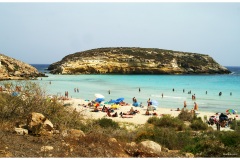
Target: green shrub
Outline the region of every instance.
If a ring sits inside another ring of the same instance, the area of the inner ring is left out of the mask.
[[[225,146],[236,147],[240,147],[240,136],[239,132],[233,131],[235,132],[230,131],[228,132],[223,132],[219,134],[219,139]]]
[[[150,117],[147,121],[147,123],[152,124],[156,124],[157,122],[158,120],[159,122],[159,118],[157,117]]]
[[[147,122],[154,125],[154,126],[161,127],[169,128],[173,128],[179,131],[183,130],[185,127],[184,122],[181,120],[177,118],[169,116],[170,115],[165,115],[161,118],[153,117],[149,118]]]
[[[156,142],[165,147],[170,149],[174,149],[179,150],[181,149],[188,144],[191,144],[192,141],[191,134],[190,132],[179,132],[177,131],[173,128],[163,128],[150,125],[146,125],[139,129],[138,130],[135,138],[135,141],[139,142],[147,139]]]
[[[200,141],[194,145],[194,143],[191,151],[191,152],[198,155],[202,157],[222,157],[224,152],[225,152],[225,150],[224,146],[221,142],[212,140],[208,140],[206,141]]]
[[[197,117],[199,118],[194,119],[191,124],[190,127],[194,130],[207,130],[208,129],[208,125],[202,121],[201,117]]]
[[[230,128],[234,130],[240,131],[240,120],[233,120],[230,124]]]
[[[27,116],[32,112],[36,112],[41,113],[51,121],[58,129],[73,128],[77,129],[81,129],[86,127],[82,122],[83,117],[81,113],[74,111],[68,110],[55,98],[51,101],[46,98],[45,90],[41,88],[39,84],[34,82],[28,81],[21,81],[14,83],[4,83],[3,85],[8,89],[10,94],[6,93],[0,93],[0,121],[9,121],[16,122],[16,120],[21,122],[25,122]],[[12,96],[11,93],[15,90],[16,86],[21,86],[21,90],[18,96]]]
[[[97,120],[97,124],[98,124],[103,128],[114,128],[115,129],[119,128],[119,124],[111,119],[106,118],[102,118]]]
[[[189,121],[190,123],[193,119],[194,117],[195,119],[195,115],[194,115],[186,109],[183,108],[180,113],[179,112],[178,118],[184,121]]]

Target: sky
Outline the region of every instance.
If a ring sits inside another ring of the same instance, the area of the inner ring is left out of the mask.
[[[120,3],[106,2],[79,2],[49,3],[13,2],[9,3],[5,2],[0,2],[0,53],[30,64],[50,64],[59,61],[66,55],[81,51],[104,47],[131,47],[154,48],[166,49],[178,51],[206,54],[212,57],[219,63],[224,66],[240,66],[240,3],[216,2],[195,3],[191,2],[173,2],[169,3],[165,2],[124,2]]]

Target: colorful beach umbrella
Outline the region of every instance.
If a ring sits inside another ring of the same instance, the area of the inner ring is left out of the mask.
[[[227,110],[226,111],[226,112],[232,114],[236,114],[238,112],[234,109],[229,109]]]

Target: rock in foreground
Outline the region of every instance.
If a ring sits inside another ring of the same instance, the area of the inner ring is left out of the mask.
[[[207,55],[167,50],[160,49],[146,48],[124,48],[102,48],[89,50],[68,55],[64,57],[61,61],[51,64],[48,69],[54,74],[228,74],[231,72],[226,68],[217,63],[213,58]]]

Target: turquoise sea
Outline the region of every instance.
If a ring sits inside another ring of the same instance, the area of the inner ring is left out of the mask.
[[[223,112],[230,108],[235,109],[239,111],[240,107],[240,67],[226,67],[234,73],[227,75],[54,75],[50,74],[45,70],[48,66],[48,64],[42,65],[33,64],[40,72],[47,72],[46,74],[50,77],[39,78],[38,80],[40,84],[46,86],[47,91],[49,94],[64,95],[65,91],[68,91],[70,97],[91,100],[95,99],[94,95],[96,92],[105,96],[105,101],[109,101],[111,99],[116,99],[121,97],[125,98],[124,102],[132,103],[132,98],[135,96],[138,102],[142,102],[145,107],[148,99],[157,100],[159,103],[159,107],[168,108],[182,108],[185,100],[189,109],[193,108],[193,104],[192,95],[195,94],[197,103],[198,103],[200,111]],[[75,87],[79,89],[79,93],[73,91]],[[223,92],[221,96],[219,96],[219,92]],[[191,90],[191,94],[187,93]],[[139,93],[139,87],[141,90]],[[110,95],[108,92],[110,89]]]

